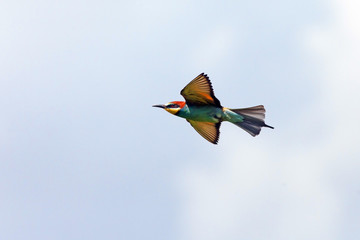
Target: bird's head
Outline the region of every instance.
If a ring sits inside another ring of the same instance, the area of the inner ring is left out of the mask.
[[[153,107],[157,107],[165,109],[168,112],[175,115],[185,106],[185,102],[181,101],[175,101],[165,104],[153,105]]]

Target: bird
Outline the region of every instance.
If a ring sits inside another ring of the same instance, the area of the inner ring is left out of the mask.
[[[174,101],[164,104],[153,105],[152,107],[156,107],[161,108],[174,115],[186,119],[195,130],[204,138],[211,143],[217,144],[219,140],[221,122],[227,121],[234,124],[247,132],[254,137],[258,135],[263,127],[274,129],[275,128],[264,123],[265,115],[265,109],[263,105],[246,108],[241,108],[235,109],[223,107],[220,102],[215,96],[213,88],[209,78],[206,74],[201,73],[183,88],[180,93],[184,97],[185,101]]]

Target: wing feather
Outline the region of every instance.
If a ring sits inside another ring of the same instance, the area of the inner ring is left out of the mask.
[[[211,82],[210,82],[209,78],[206,74],[202,73],[199,75],[188,84],[184,87],[180,93],[185,99],[187,104],[194,105],[212,105],[216,106],[221,107],[220,101],[215,97]]]
[[[220,131],[219,131],[221,123],[221,122],[218,123],[202,122],[190,120],[187,119],[187,120],[196,131],[203,137],[210,142],[216,145],[219,139]]]

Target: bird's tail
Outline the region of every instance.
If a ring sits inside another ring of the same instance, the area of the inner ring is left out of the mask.
[[[237,122],[231,122],[233,123],[246,131],[253,136],[255,136],[259,134],[261,130],[261,127],[266,127],[274,129],[272,128],[274,127],[265,124],[264,120],[265,118],[265,109],[263,105],[260,105],[248,108],[234,109],[228,109],[242,116],[244,120]]]

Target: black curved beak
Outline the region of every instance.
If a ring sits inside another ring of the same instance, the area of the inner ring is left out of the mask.
[[[161,104],[157,105],[153,105],[152,107],[154,107],[165,108],[165,105]]]

